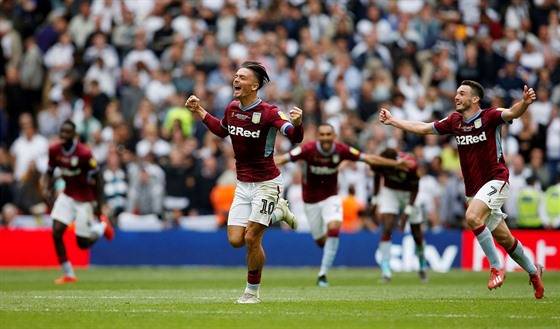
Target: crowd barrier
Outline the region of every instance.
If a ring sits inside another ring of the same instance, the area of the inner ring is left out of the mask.
[[[235,249],[227,243],[227,233],[225,229],[201,232],[177,228],[157,232],[116,230],[115,239],[110,242],[101,239],[91,250],[85,251],[77,249],[73,232],[69,230],[65,235],[69,257],[76,267],[101,266],[245,266],[245,248]],[[488,263],[472,232],[459,230],[445,230],[437,233],[427,232],[425,254],[432,271],[445,272],[452,268],[460,268],[466,270],[482,271],[488,269]],[[26,228],[0,228],[0,264],[1,268],[12,267],[58,267],[49,228],[32,229]],[[263,243],[267,258],[267,266],[306,266],[319,267],[322,251],[314,242],[309,234],[283,230],[279,228],[271,228],[265,234]],[[380,256],[377,250],[380,232],[361,232],[353,234],[341,234],[339,251],[333,266],[360,267],[377,267]],[[529,257],[544,265],[547,270],[560,270],[560,231],[530,231],[518,230],[513,233],[522,242]],[[395,233],[393,239],[391,266],[397,271],[413,271],[417,269],[417,261],[414,252],[414,243],[411,234]],[[501,257],[508,271],[519,270],[517,266],[499,247]]]

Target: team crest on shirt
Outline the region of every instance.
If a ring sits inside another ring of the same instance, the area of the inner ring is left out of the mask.
[[[334,154],[332,157],[333,164],[334,163],[336,164],[340,162],[340,155],[338,154]]]
[[[479,119],[475,120],[474,125],[475,128],[477,129],[481,127],[482,125],[482,120],[481,118],[477,118]]]
[[[251,121],[255,124],[256,124],[260,123],[261,117],[261,113],[259,112],[254,112],[252,116],[252,120]]]
[[[70,159],[70,166],[75,167],[78,165],[79,160],[77,156],[72,156]]]

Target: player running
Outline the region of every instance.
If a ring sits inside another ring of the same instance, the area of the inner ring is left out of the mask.
[[[421,209],[415,203],[419,188],[418,164],[413,156],[404,152],[398,152],[394,149],[388,148],[382,152],[380,156],[390,159],[404,160],[414,165],[407,169],[373,166],[372,169],[375,173],[374,180],[374,190],[371,202],[373,215],[378,205],[381,217],[382,229],[381,240],[379,244],[382,260],[380,265],[382,274],[381,282],[389,282],[392,277],[392,272],[390,267],[391,249],[392,244],[391,239],[393,231],[397,222],[397,216],[400,216],[400,229],[404,229],[407,219],[410,223],[410,227],[415,244],[415,253],[419,261],[419,274],[421,282],[427,282],[426,265],[424,254],[424,240],[421,226],[423,219]],[[381,189],[381,178],[383,178],[383,186]]]
[[[541,279],[543,267],[539,264],[533,264],[524,251],[521,243],[511,233],[504,219],[508,216],[502,212],[501,208],[507,198],[509,190],[509,172],[504,160],[501,144],[501,126],[523,115],[536,98],[534,90],[525,86],[522,99],[507,109],[501,108],[480,109],[480,103],[484,96],[483,87],[475,81],[465,80],[460,85],[455,96],[456,112],[441,120],[430,123],[403,120],[393,117],[387,109],[380,110],[380,121],[387,125],[391,125],[409,132],[422,135],[431,134],[445,135],[449,134],[455,137],[465,184],[468,206],[465,216],[466,222],[475,235],[490,264],[491,273],[487,289],[494,289],[501,286],[505,277],[505,271],[501,263],[493,238],[507,251],[511,258],[519,264],[529,274],[535,297],[540,300],[544,294],[544,287]]]
[[[363,161],[371,165],[399,167],[407,168],[407,164],[402,161],[388,159],[375,155],[362,154],[359,150],[337,141],[335,131],[332,125],[324,123],[319,126],[317,131],[318,139],[307,143],[300,147],[296,147],[288,153],[274,158],[278,166],[291,161],[302,160],[304,169],[302,188],[305,211],[309,221],[312,236],[319,247],[323,248],[323,253],[320,270],[318,274],[317,285],[321,287],[328,287],[327,274],[332,265],[338,251],[340,229],[343,217],[342,208],[342,199],[338,193],[338,166],[343,160],[358,161]]]
[[[277,131],[288,137],[294,144],[303,141],[302,110],[296,107],[289,111],[290,120],[276,106],[265,102],[259,98],[257,92],[270,79],[265,69],[259,62],[245,61],[235,75],[233,82],[233,96],[236,100],[232,101],[226,109],[224,117],[220,120],[208,113],[200,104],[200,100],[192,94],[184,104],[189,110],[199,117],[212,133],[223,138],[230,136],[236,160],[237,183],[234,200],[228,216],[228,239],[233,248],[247,247],[247,262],[248,268],[247,283],[244,293],[235,303],[260,303],[259,291],[262,271],[265,260],[265,254],[262,245],[262,240],[265,230],[270,224],[281,220],[286,222],[293,229],[297,229],[297,220],[290,211],[286,200],[280,198],[283,192],[283,182],[280,171],[274,162],[273,156],[274,146]]]
[[[44,185],[43,195],[45,200],[50,200],[54,196],[52,191],[55,179],[54,172],[57,167],[60,171],[60,175],[65,182],[64,192],[57,197],[51,212],[53,223],[52,234],[56,253],[64,275],[55,281],[56,284],[77,282],[77,278],[66,253],[66,249],[63,239],[63,235],[68,225],[75,221],[75,232],[77,239],[77,244],[80,249],[90,249],[102,235],[110,242],[114,237],[114,231],[106,216],[101,216],[102,194],[102,180],[96,161],[87,146],[79,142],[76,136],[76,126],[71,120],[65,120],[60,129],[60,143],[53,145],[49,148],[49,167],[43,179]]]

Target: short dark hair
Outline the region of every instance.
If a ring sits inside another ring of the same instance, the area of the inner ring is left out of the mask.
[[[391,148],[386,148],[380,155],[385,158],[392,159],[397,159],[398,152],[395,149]]]
[[[465,80],[461,82],[461,85],[470,86],[475,95],[479,97],[480,99],[480,101],[482,101],[484,97],[484,89],[481,84],[475,81],[469,80]]]
[[[255,73],[259,84],[258,91],[265,84],[270,81],[270,79],[267,72],[265,68],[261,63],[254,61],[244,61],[246,62],[242,63],[241,68],[245,68],[249,69]]]
[[[73,131],[76,131],[76,127],[75,123],[71,120],[70,119],[66,119],[62,124],[61,126],[68,125],[70,125],[72,127]]]

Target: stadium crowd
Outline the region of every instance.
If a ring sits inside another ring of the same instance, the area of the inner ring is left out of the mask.
[[[518,100],[525,84],[537,90],[537,100],[522,118],[503,128],[505,158],[510,170],[510,196],[504,210],[512,227],[560,229],[560,41],[559,2],[554,0],[512,1],[484,0],[247,0],[111,0],[71,1],[5,0],[0,3],[0,180],[2,223],[7,226],[16,214],[43,214],[48,210],[39,190],[40,176],[47,169],[48,146],[59,141],[58,130],[68,117],[76,123],[80,138],[90,146],[103,171],[105,200],[104,211],[116,225],[120,214],[153,215],[172,228],[182,217],[214,214],[223,226],[236,182],[234,157],[230,141],[215,137],[183,107],[187,96],[194,93],[204,100],[204,108],[219,118],[232,97],[232,81],[237,67],[248,58],[263,63],[272,79],[260,92],[262,97],[286,112],[295,105],[303,109],[305,142],[315,138],[317,124],[327,122],[334,126],[339,140],[367,153],[380,154],[387,146],[412,153],[418,160],[421,173],[419,198],[431,229],[463,228],[465,199],[455,140],[434,135],[419,137],[378,123],[378,110],[386,107],[396,117],[429,122],[441,119],[454,110],[456,89],[464,79],[479,81],[486,90],[483,107],[507,107]],[[350,232],[375,227],[361,220],[373,190],[372,174],[367,164],[348,162],[339,167],[340,191],[346,206],[344,231]],[[302,219],[300,229],[305,230],[300,168],[294,162],[281,166],[291,210]],[[278,136],[275,154],[284,154],[294,147],[287,139]]]

